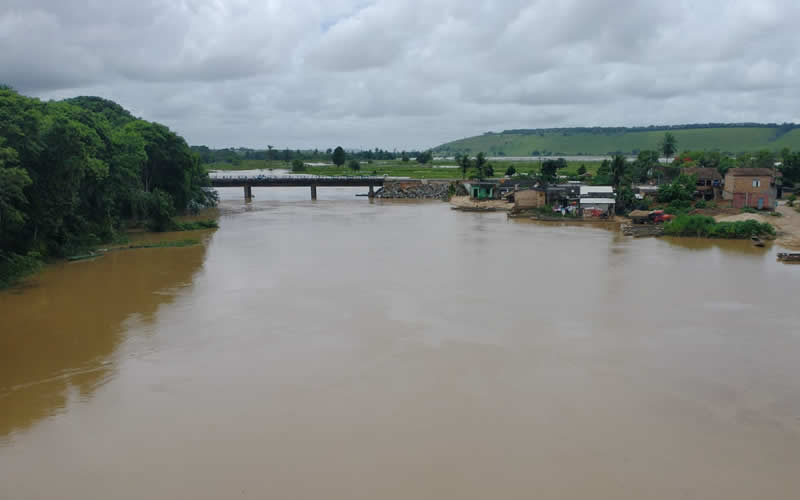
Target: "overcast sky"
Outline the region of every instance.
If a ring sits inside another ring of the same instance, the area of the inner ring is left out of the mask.
[[[0,0],[0,79],[25,94],[48,99],[92,94],[112,99],[143,118],[167,124],[192,143],[213,146],[283,147],[428,148],[456,138],[512,128],[640,125],[719,121],[800,122],[800,0],[377,0]]]

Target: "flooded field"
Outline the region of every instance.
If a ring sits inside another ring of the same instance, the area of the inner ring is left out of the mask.
[[[320,188],[318,202],[309,201],[308,189],[255,189],[255,202],[244,205],[241,189],[223,189],[218,231],[194,233],[201,246],[120,251],[96,260],[53,265],[20,288],[0,293],[0,498],[149,499],[289,498],[386,499],[436,498],[795,499],[800,495],[800,267],[776,263],[777,245],[758,249],[745,242],[625,238],[616,229],[507,220],[505,214],[458,213],[441,203],[372,202],[353,196],[364,189]],[[186,238],[186,233],[147,238]]]

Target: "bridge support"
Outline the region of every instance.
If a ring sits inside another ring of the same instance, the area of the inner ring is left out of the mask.
[[[368,197],[370,198],[374,198],[375,196],[374,187],[371,183],[369,186]]]
[[[311,199],[313,200],[317,200],[317,194],[316,185],[313,185],[313,183],[310,187],[311,195]]]
[[[248,202],[252,201],[252,186],[248,184],[244,185],[244,197],[246,202]]]

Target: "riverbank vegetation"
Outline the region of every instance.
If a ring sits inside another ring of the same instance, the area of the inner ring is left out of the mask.
[[[680,215],[664,225],[664,234],[671,236],[683,236],[730,239],[746,239],[752,236],[767,237],[775,237],[776,231],[772,225],[752,220],[729,222],[716,222],[712,217],[700,215]]]
[[[216,204],[216,193],[210,189],[208,175],[198,156],[194,155],[184,139],[162,125],[138,119],[117,104],[100,98],[86,97],[46,102],[23,96],[8,87],[0,87],[0,282],[6,286],[21,276],[35,269],[42,259],[75,255],[104,242],[111,241],[130,224],[148,220],[151,229],[164,230],[173,227],[173,215],[197,210]]]

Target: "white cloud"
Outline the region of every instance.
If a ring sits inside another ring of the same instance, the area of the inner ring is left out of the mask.
[[[167,123],[195,144],[293,147],[328,147],[339,143],[349,147],[421,148],[489,130],[527,127],[652,124],[718,121],[799,121],[800,56],[796,53],[800,5],[790,0],[680,0],[673,2],[650,0],[502,0],[181,0],[106,0],[100,3],[74,0],[5,0],[0,9],[0,80],[28,94],[50,99],[90,93],[114,99],[142,117]]]

